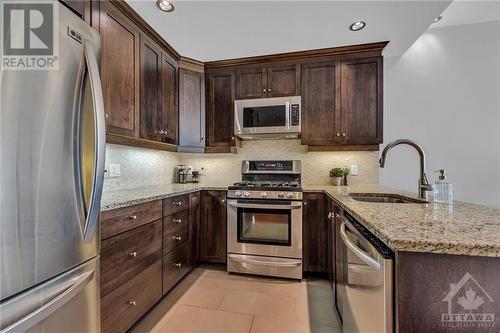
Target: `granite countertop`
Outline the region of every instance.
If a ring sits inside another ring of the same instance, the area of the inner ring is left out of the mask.
[[[440,203],[430,203],[426,204],[414,203],[397,204],[391,203],[374,203],[357,201],[349,197],[347,193],[393,193],[418,199],[414,194],[374,185],[370,186],[326,186],[306,187],[304,191],[321,191],[326,193],[344,209],[394,251],[405,251],[493,257],[500,257],[500,209],[492,208],[480,205],[456,201],[451,205]]]
[[[434,203],[421,204],[417,203],[396,204],[392,203],[374,203],[357,201],[349,197],[348,193],[393,193],[418,199],[413,194],[375,185],[357,186],[305,186],[303,188],[305,192],[324,192],[345,210],[394,251],[405,251],[477,256],[500,257],[500,209],[493,208],[464,202],[455,201],[453,205]],[[125,190],[104,192],[101,203],[102,211],[128,206],[201,190],[227,190],[228,184],[192,183],[190,184],[173,184],[168,186],[154,187],[147,187]]]

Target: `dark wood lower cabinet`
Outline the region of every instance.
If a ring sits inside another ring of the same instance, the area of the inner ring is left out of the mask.
[[[227,257],[227,242],[226,237],[227,233],[226,210],[226,191],[203,191],[201,198],[201,230],[200,234],[201,240],[200,259],[205,262],[220,263],[226,263]]]
[[[110,293],[101,298],[101,331],[108,333],[121,333],[126,331],[154,305],[162,297],[162,262],[159,260],[152,265]]]
[[[190,248],[190,244],[188,242],[184,242],[183,244],[175,248],[174,250],[163,256],[163,294],[165,294],[187,273],[191,270]]]
[[[326,273],[326,259],[325,255],[326,249],[326,216],[325,195],[322,193],[304,193],[303,202],[303,270],[307,272]]]
[[[200,192],[198,192],[189,194],[189,220],[190,224],[189,229],[189,235],[191,242],[191,261],[193,265],[199,261],[200,237],[200,215],[201,211],[200,198]]]

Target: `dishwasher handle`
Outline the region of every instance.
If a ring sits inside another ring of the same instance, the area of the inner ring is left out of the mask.
[[[381,265],[379,261],[371,256],[369,254],[358,247],[350,240],[345,230],[346,226],[345,220],[341,225],[340,230],[340,235],[344,243],[347,247],[350,250],[361,260],[369,266],[377,270],[381,270]]]

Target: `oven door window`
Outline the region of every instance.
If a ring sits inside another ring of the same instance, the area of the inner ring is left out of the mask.
[[[238,243],[244,243],[291,246],[291,211],[284,209],[238,208],[238,219],[237,223]]]
[[[286,109],[285,105],[276,105],[272,106],[250,107],[243,107],[243,127],[248,128],[271,127],[279,127],[286,126]]]

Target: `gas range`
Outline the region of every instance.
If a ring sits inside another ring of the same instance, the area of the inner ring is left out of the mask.
[[[227,197],[227,268],[229,272],[275,276],[298,279],[302,279],[302,210],[301,167],[300,161],[242,161],[242,181],[229,187]]]
[[[234,184],[228,188],[228,198],[265,199],[277,199],[302,200],[301,177],[301,165],[300,161],[242,161],[242,181]]]

